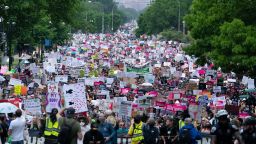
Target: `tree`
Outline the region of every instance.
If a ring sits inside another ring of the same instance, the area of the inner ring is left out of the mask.
[[[187,12],[192,0],[157,0],[147,9],[146,10],[146,11],[140,15],[138,22],[139,29],[135,32],[137,32],[137,36],[145,33],[148,34],[157,34],[167,29],[174,29],[172,28],[178,29],[178,25],[179,9],[181,15],[180,19],[182,22],[183,17]]]
[[[240,42],[234,42],[235,39],[232,37],[225,37],[224,33],[230,32],[233,35],[242,34],[241,31],[234,30],[234,27],[239,28],[239,24],[245,30],[249,37],[253,37],[250,31],[254,31],[255,23],[252,19],[256,19],[255,15],[248,13],[256,10],[256,1],[238,0],[227,1],[219,0],[218,1],[212,0],[205,1],[203,0],[194,0],[191,7],[189,14],[185,18],[186,22],[188,25],[191,35],[195,39],[191,46],[184,50],[189,54],[198,57],[198,64],[204,65],[207,62],[214,62],[217,68],[219,65],[225,71],[234,71],[240,74],[252,74],[252,68],[255,64],[255,62],[248,61],[239,62],[233,62],[233,60],[240,58],[240,61],[247,55],[247,58],[251,59],[248,53],[241,53],[244,52],[248,52],[246,46],[248,46],[240,43],[245,43],[245,39],[247,39],[247,36],[243,36],[244,39],[240,39],[239,38]],[[236,52],[232,51],[235,46]],[[256,47],[251,47],[254,49]],[[243,66],[247,66],[243,68]]]

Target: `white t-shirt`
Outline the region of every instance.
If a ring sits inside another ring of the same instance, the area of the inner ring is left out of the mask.
[[[23,117],[19,117],[19,118],[14,119],[16,120],[11,121],[9,129],[11,130],[12,134],[11,133],[12,139],[12,141],[19,141],[24,140],[24,136],[25,124],[26,122],[24,118]]]

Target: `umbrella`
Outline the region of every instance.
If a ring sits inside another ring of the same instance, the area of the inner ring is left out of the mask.
[[[20,57],[19,58],[19,59],[24,60],[31,59],[31,56],[26,54],[25,54]]]
[[[4,102],[5,103],[0,103],[0,113],[14,113],[18,108],[14,105],[10,103]]]
[[[150,83],[144,83],[140,85],[143,86],[150,86],[148,87],[154,86]]]
[[[240,99],[244,99],[245,97],[245,99],[249,98],[249,95],[240,95],[239,97]]]
[[[246,89],[243,91],[248,92],[256,92],[256,89]]]

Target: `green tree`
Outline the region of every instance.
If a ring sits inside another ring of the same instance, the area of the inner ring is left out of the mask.
[[[137,32],[137,36],[145,33],[148,34],[157,34],[167,29],[174,29],[172,28],[178,29],[178,25],[179,11],[180,9],[180,16],[181,14],[180,21],[180,25],[183,18],[183,17],[187,12],[192,0],[156,0],[152,5],[147,8],[145,12],[140,15],[138,22],[139,29],[135,32]]]
[[[198,64],[204,64],[207,62],[214,62],[217,68],[219,65],[225,71],[233,71],[238,73],[236,74],[248,74],[252,75],[252,69],[256,63],[252,61],[253,57],[251,57],[247,48],[248,44],[247,40],[249,37],[251,41],[254,36],[251,33],[255,32],[255,22],[251,19],[255,19],[255,15],[249,13],[256,10],[256,1],[238,0],[229,1],[217,0],[219,1],[210,0],[206,1],[202,0],[194,0],[191,7],[190,12],[185,19],[187,24],[188,24],[191,35],[194,39],[194,41],[191,46],[185,49],[188,54],[198,56]],[[227,35],[224,35],[230,33],[234,36],[241,35],[238,39],[234,37]],[[239,31],[234,28],[240,29],[239,25],[244,31]],[[255,50],[255,46],[250,45],[248,45],[253,47],[249,48]],[[235,40],[240,40],[239,42],[235,42]],[[251,60],[243,60],[247,58]],[[236,61],[240,58],[240,62]]]

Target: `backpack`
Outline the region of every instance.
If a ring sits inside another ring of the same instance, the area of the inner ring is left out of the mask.
[[[149,128],[151,127],[147,125],[143,127],[143,131],[144,141],[145,144],[157,144],[158,139],[159,135],[158,129],[155,127],[153,127]]]
[[[58,140],[59,144],[70,144],[72,140],[73,136],[71,133],[73,125],[74,125],[75,121],[74,119],[71,125],[68,125],[66,122],[66,121],[65,117],[62,125],[58,136]]]
[[[190,132],[190,129],[183,129],[183,131],[180,135],[179,140],[180,144],[190,144],[192,140]]]

